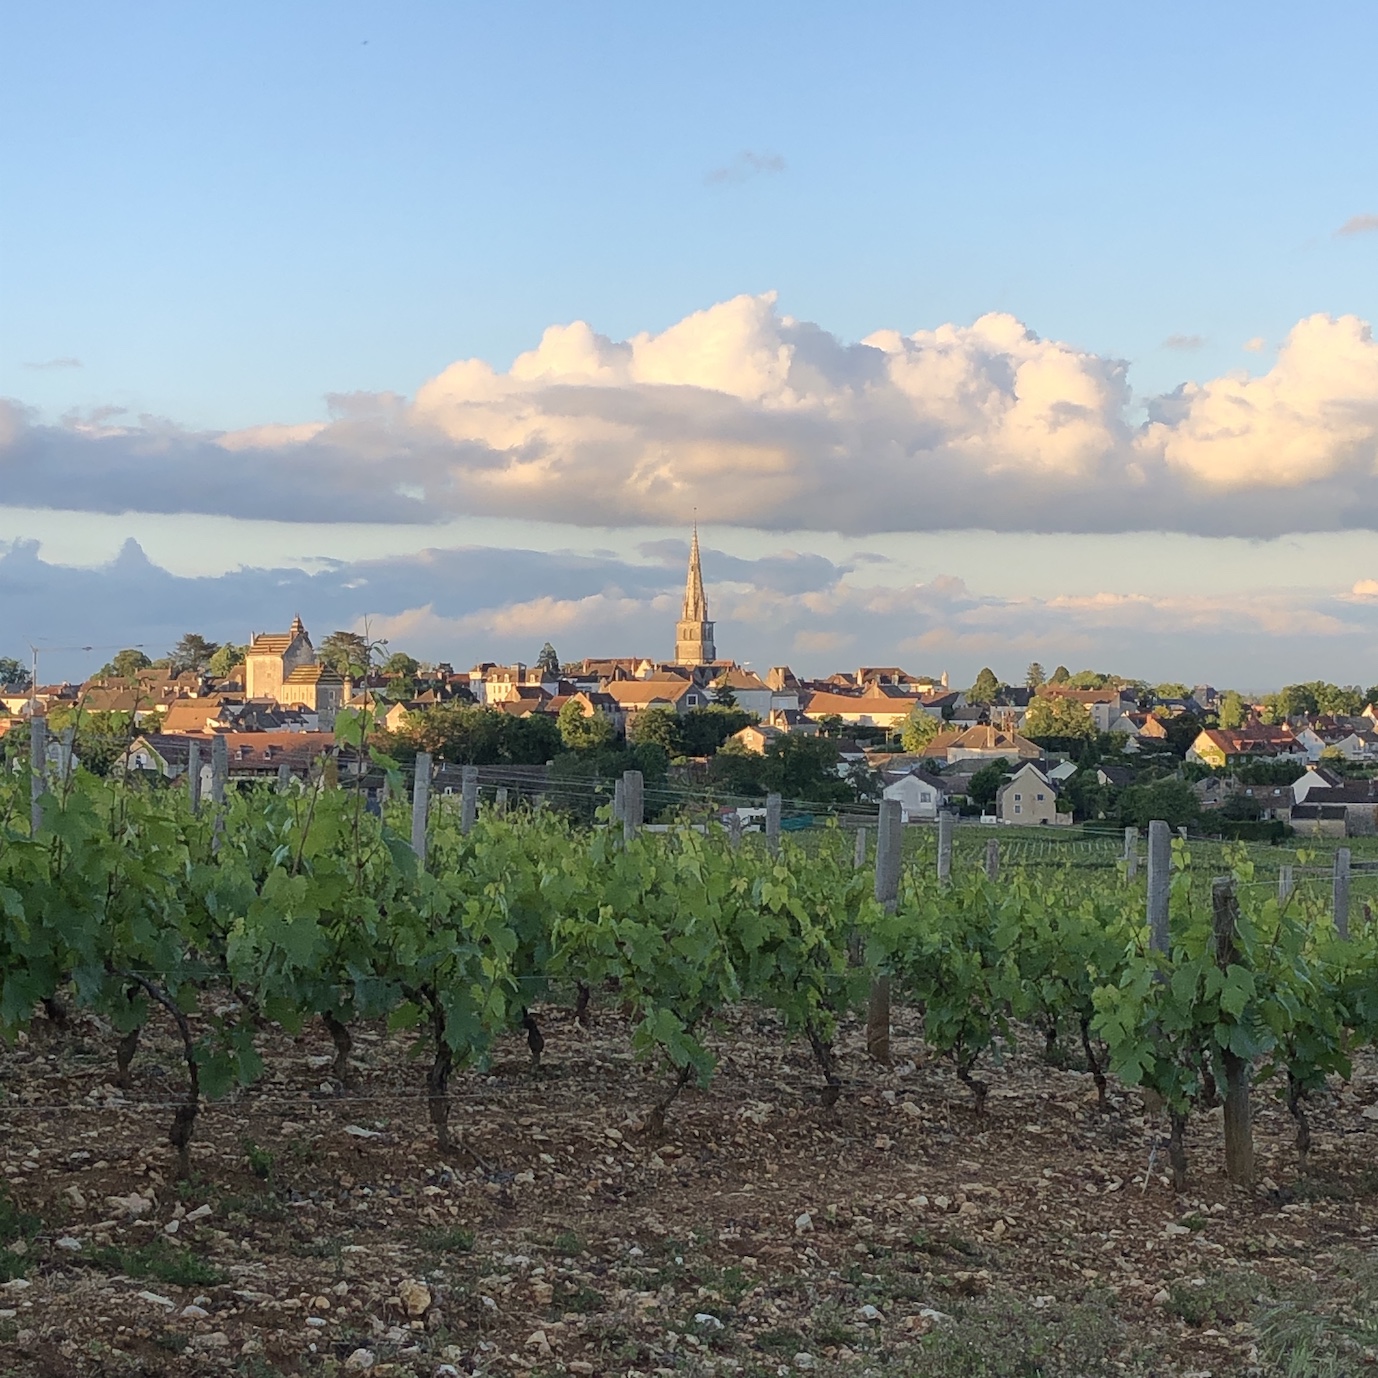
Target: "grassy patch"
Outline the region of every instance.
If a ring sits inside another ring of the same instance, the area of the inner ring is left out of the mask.
[[[20,1210],[7,1190],[0,1188],[0,1283],[22,1277],[25,1273],[29,1243],[41,1230],[43,1222],[40,1217]]]
[[[471,1252],[475,1241],[475,1234],[473,1230],[461,1227],[446,1227],[425,1229],[418,1238],[422,1248],[430,1252],[444,1254],[458,1254]]]
[[[185,1248],[175,1248],[161,1240],[155,1240],[146,1245],[135,1248],[106,1246],[93,1250],[85,1261],[96,1267],[113,1274],[121,1274],[133,1278],[152,1278],[160,1282],[188,1287],[215,1285],[225,1281],[224,1277],[202,1258]]]
[[[273,1152],[259,1145],[252,1139],[245,1138],[242,1145],[246,1164],[251,1172],[260,1179],[266,1181],[272,1177],[276,1163],[276,1158]]]
[[[1230,1325],[1248,1319],[1253,1313],[1261,1287],[1260,1279],[1252,1273],[1222,1273],[1199,1281],[1177,1281],[1170,1285],[1165,1311],[1193,1326],[1213,1326]]]
[[[1013,1297],[997,1296],[959,1306],[952,1321],[941,1322],[921,1340],[914,1363],[908,1373],[945,1378],[1098,1378],[1123,1372],[1118,1358],[1124,1335],[1108,1304],[1093,1302],[1062,1306],[1052,1313],[1038,1310]]]
[[[586,1252],[588,1246],[585,1238],[576,1231],[568,1230],[562,1230],[555,1235],[551,1243],[551,1249],[555,1252],[564,1256],[577,1256]]]

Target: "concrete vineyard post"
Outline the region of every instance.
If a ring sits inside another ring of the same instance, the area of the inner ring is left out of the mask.
[[[1148,849],[1148,883],[1147,916],[1151,949],[1167,954],[1170,949],[1169,915],[1171,876],[1171,832],[1168,824],[1161,820],[1153,820],[1149,826]]]
[[[740,848],[742,836],[742,820],[740,814],[735,810],[727,817],[727,826],[729,845],[734,852]]]
[[[291,766],[286,762],[279,764],[276,780],[276,787],[279,794],[284,794],[288,792],[292,781]]]
[[[504,786],[498,786],[495,791],[495,801],[494,805],[496,813],[502,816],[507,813],[508,801],[508,789]]]
[[[778,853],[780,841],[782,806],[782,796],[776,792],[767,795],[766,803],[765,834],[768,848],[773,855]]]
[[[478,767],[471,765],[461,767],[461,806],[460,829],[461,834],[466,835],[471,831],[477,821],[478,803]]]
[[[644,822],[644,780],[641,771],[629,770],[623,774],[624,842],[630,842],[636,835]]]
[[[987,879],[992,882],[998,881],[1000,869],[999,844],[997,839],[991,837],[986,843],[984,867]]]
[[[1125,862],[1127,880],[1133,880],[1137,875],[1137,861],[1138,831],[1137,827],[1130,826],[1125,828],[1123,858]]]
[[[952,814],[942,811],[938,816],[937,876],[940,885],[949,884],[951,877],[953,844],[954,818]]]
[[[193,816],[199,812],[201,796],[201,758],[200,743],[192,739],[188,745],[187,779],[189,808]]]
[[[1254,1175],[1254,1153],[1252,1136],[1250,1087],[1251,1061],[1224,1049],[1221,1054],[1226,1074],[1224,1106],[1225,1160],[1227,1176],[1236,1185],[1251,1186]],[[1213,926],[1216,963],[1222,972],[1238,962],[1239,956],[1236,945],[1239,910],[1232,877],[1214,879],[1212,887]]]
[[[620,777],[614,782],[614,788],[612,808],[612,821],[619,824],[625,821],[625,780]]]
[[[1333,866],[1332,905],[1334,926],[1338,937],[1347,941],[1349,933],[1350,885],[1351,851],[1347,848],[1339,848],[1335,853]]]
[[[418,751],[415,762],[412,796],[412,823],[411,840],[412,848],[418,860],[419,869],[424,870],[426,862],[428,809],[432,761],[431,754]]]
[[[212,850],[218,852],[225,825],[225,797],[228,779],[228,742],[224,736],[217,734],[211,740],[211,800],[215,812],[213,822]]]
[[[877,833],[874,897],[887,913],[893,914],[897,908],[902,850],[902,808],[898,800],[883,800],[880,805]],[[888,1065],[890,1061],[890,977],[880,976],[873,979],[869,1000],[867,1026],[867,1047],[869,1056],[875,1061]]]
[[[36,836],[42,829],[44,816],[41,801],[46,785],[47,739],[47,724],[45,718],[34,716],[30,722],[30,769],[31,835]]]
[[[863,827],[857,829],[854,841],[854,850],[853,857],[854,869],[864,869],[867,859],[867,844],[866,831]]]
[[[1278,875],[1278,901],[1279,905],[1285,905],[1291,897],[1294,888],[1293,869],[1291,865],[1280,865]]]

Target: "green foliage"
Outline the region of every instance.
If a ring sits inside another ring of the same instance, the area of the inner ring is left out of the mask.
[[[1085,690],[1095,690],[1119,686],[1122,682],[1120,677],[1105,673],[1088,670],[1083,670],[1067,677],[1064,682],[1067,688]]]
[[[1004,781],[1011,768],[1009,761],[1002,757],[983,766],[972,775],[968,788],[968,796],[972,802],[980,805],[983,809],[987,809],[993,804]]]
[[[196,633],[187,633],[182,636],[174,647],[169,657],[170,668],[179,673],[187,671],[205,672],[209,667],[210,662],[220,645]]]
[[[371,666],[373,649],[364,636],[354,632],[339,630],[328,635],[317,649],[319,662],[328,666],[343,676],[359,678],[366,674]]]
[[[224,1276],[188,1248],[176,1248],[161,1240],[156,1239],[146,1245],[136,1247],[100,1246],[78,1260],[109,1273],[137,1279],[151,1278],[161,1283],[187,1287],[215,1286],[225,1281]]]
[[[140,670],[148,668],[152,665],[152,661],[141,649],[129,648],[120,651],[97,672],[98,677],[105,678],[116,677],[133,679]],[[0,683],[9,683],[4,674],[5,663],[0,661]]]
[[[1065,665],[1058,665],[1047,682],[1054,685],[1066,685],[1071,679],[1070,673]]]
[[[943,730],[944,725],[941,719],[916,706],[911,712],[904,725],[901,735],[901,744],[905,752],[915,754],[920,753],[937,734]]]
[[[1046,682],[1046,675],[1041,664],[1035,661],[1030,663],[1026,671],[1025,686],[1030,689],[1036,689]]]
[[[1222,729],[1233,730],[1240,728],[1247,719],[1250,705],[1237,691],[1229,690],[1221,696],[1217,713],[1218,724]]]
[[[1001,690],[1001,683],[990,668],[986,667],[979,671],[973,686],[966,693],[967,701],[972,704],[983,705],[992,703]]]
[[[455,702],[439,704],[413,716],[395,732],[379,734],[378,745],[386,754],[408,763],[420,751],[427,751],[437,760],[456,764],[543,764],[554,758],[563,748],[557,721],[540,713],[522,719],[492,708]]]
[[[559,676],[561,665],[559,657],[551,642],[547,641],[542,646],[536,661],[536,668],[550,676]]]
[[[572,697],[561,708],[557,718],[557,726],[563,746],[569,751],[589,751],[602,750],[612,743],[616,734],[612,722],[601,713],[586,714],[584,705]]]
[[[1077,700],[1058,696],[1041,696],[1031,699],[1021,731],[1032,740],[1060,738],[1095,739],[1096,727],[1089,711]]]
[[[678,714],[671,708],[652,707],[636,713],[629,722],[628,735],[633,742],[640,744],[653,744],[661,748],[670,759],[683,754],[683,742]]]
[[[228,678],[234,671],[244,663],[247,646],[233,643],[223,643],[210,658],[207,667],[211,675],[218,679]]]
[[[1166,821],[1174,829],[1195,824],[1200,820],[1200,804],[1195,794],[1185,781],[1174,778],[1165,778],[1145,784],[1137,784],[1124,790],[1119,797],[1119,811],[1121,824],[1146,829],[1151,820],[1158,819]]]
[[[702,708],[691,709],[682,716],[679,722],[680,738],[685,756],[713,756],[737,732],[757,721],[757,716],[725,702],[720,695],[714,703]]]

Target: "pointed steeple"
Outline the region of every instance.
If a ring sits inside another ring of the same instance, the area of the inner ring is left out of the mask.
[[[696,523],[695,523],[692,536],[682,620],[688,622],[704,622],[708,620],[707,604],[703,588],[700,555]]]
[[[714,639],[714,624],[709,620],[707,603],[703,585],[696,522],[693,530],[682,617],[676,626],[676,662],[683,665],[703,665],[712,663],[716,658]]]
[[[289,629],[290,635],[294,637],[302,634],[306,630],[298,613],[294,618]]]

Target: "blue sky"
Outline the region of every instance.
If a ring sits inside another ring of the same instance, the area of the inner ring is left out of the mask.
[[[1014,5],[393,6],[326,4],[0,6],[0,387],[31,438],[0,449],[0,476],[21,501],[0,511],[0,539],[40,539],[46,560],[106,559],[131,535],[187,575],[249,564],[286,568],[501,539],[504,549],[611,549],[621,560],[695,505],[717,522],[724,551],[834,550],[830,509],[861,554],[881,535],[896,581],[955,577],[991,596],[1016,599],[1055,541],[1095,540],[1121,529],[1127,574],[1092,558],[1068,572],[1065,596],[1155,595],[1151,531],[1183,529],[1200,595],[1246,582],[1237,543],[1332,527],[1349,531],[1344,556],[1263,561],[1290,598],[1352,595],[1356,563],[1378,576],[1369,430],[1369,356],[1361,334],[1309,335],[1262,407],[1334,441],[1285,475],[1268,469],[1302,442],[1269,430],[1248,456],[1205,457],[1219,410],[1162,439],[1168,485],[1142,509],[1088,477],[1102,460],[1042,460],[1017,473],[1018,500],[991,520],[1002,539],[957,537],[981,522],[981,493],[930,520],[918,500],[846,515],[836,492],[812,508],[756,458],[758,502],[714,507],[701,482],[676,503],[590,506],[560,530],[561,504],[466,487],[436,521],[411,514],[363,537],[357,509],[318,512],[295,489],[251,512],[218,492],[216,456],[188,438],[275,424],[337,422],[325,438],[349,459],[355,495],[393,461],[377,395],[413,399],[458,360],[484,359],[500,376],[551,327],[581,320],[613,343],[658,335],[718,304],[770,294],[789,349],[805,349],[788,322],[814,323],[841,351],[886,329],[907,337],[999,313],[1097,363],[1081,370],[1066,407],[1086,408],[1085,388],[1111,389],[1103,451],[1124,457],[1135,431],[1180,384],[1267,374],[1298,321],[1378,313],[1378,190],[1371,70],[1378,14],[1371,6]],[[1264,679],[1288,673],[1282,639],[1243,664],[1163,630],[1142,646],[1169,673]],[[667,385],[732,392],[703,360],[720,345],[713,320],[672,361],[619,376],[623,402]],[[836,462],[879,489],[897,481],[888,461],[868,477],[875,418],[827,438]],[[873,640],[779,647],[799,661],[901,652]],[[932,647],[960,674],[994,651],[955,636]],[[341,397],[357,393],[371,410],[367,439],[340,433]],[[1021,454],[1010,437],[977,475],[998,491]],[[1333,675],[1375,680],[1378,668],[1331,641]],[[301,464],[298,435],[255,448],[269,468]],[[662,447],[702,422],[670,408],[651,429]],[[0,640],[32,636],[35,612],[0,609]],[[426,420],[466,447],[477,435],[435,408]],[[118,451],[123,497],[92,500]],[[263,602],[245,612],[252,626],[291,616]],[[1318,400],[1311,381],[1323,374],[1355,380]],[[193,510],[174,540],[153,515]],[[407,488],[435,503],[433,475],[417,470]],[[497,654],[474,633],[463,646],[430,652]],[[718,486],[735,482],[730,461],[710,467]],[[918,494],[950,487],[940,465]],[[637,477],[612,465],[608,491]],[[311,468],[318,490],[341,470]],[[856,360],[825,373],[831,389]]]

